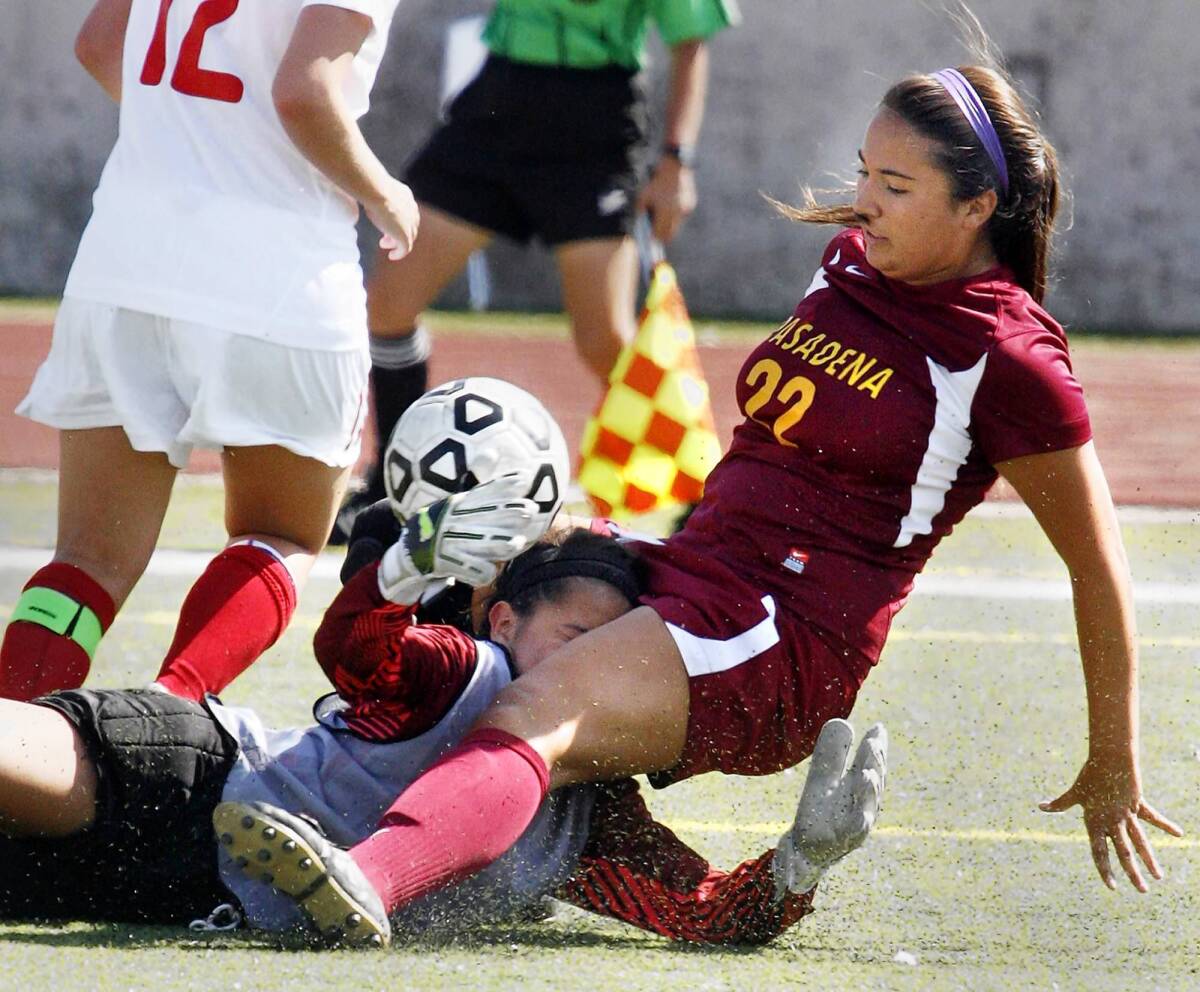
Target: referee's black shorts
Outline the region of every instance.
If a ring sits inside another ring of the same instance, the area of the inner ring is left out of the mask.
[[[97,821],[87,830],[65,838],[29,839],[0,837],[0,918],[65,918],[153,923],[186,923],[232,897],[219,880],[211,816],[239,747],[201,704],[152,690],[72,690],[39,697],[35,702],[64,714],[79,731],[98,772]]]
[[[578,240],[624,236],[632,231],[637,192],[646,175],[647,110],[642,77],[618,66],[591,70],[529,65],[491,55],[480,73],[449,106],[447,119],[410,163],[405,176],[417,199],[455,217],[521,243],[536,236],[549,247]]]

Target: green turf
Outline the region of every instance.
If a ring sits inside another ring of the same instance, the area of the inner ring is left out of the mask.
[[[87,924],[0,924],[0,989],[448,989],[758,990],[777,989],[1200,989],[1200,844],[1191,838],[1157,847],[1169,875],[1147,895],[1106,891],[1093,874],[1078,815],[1045,816],[1034,805],[1069,784],[1084,749],[1082,688],[1068,603],[917,597],[900,616],[882,664],[861,695],[854,718],[861,727],[880,718],[891,730],[892,757],[885,813],[875,837],[833,872],[817,897],[818,911],[771,947],[755,951],[684,948],[570,909],[551,923],[486,927],[469,936],[421,940],[381,953],[316,952],[245,936],[204,939],[178,930]],[[1193,607],[1156,605],[1138,609],[1143,636],[1143,772],[1149,799],[1193,829],[1200,786],[1200,640]],[[721,866],[764,850],[790,814],[804,769],[761,780],[704,777],[651,796],[656,811]],[[253,703],[275,722],[306,722],[311,700],[325,688],[308,649],[315,623],[335,584],[321,579],[307,588],[292,629],[226,696],[227,701]],[[94,684],[136,684],[148,680],[169,640],[185,580],[159,577],[141,584],[99,650]],[[941,575],[1060,576],[1061,569],[1031,521],[979,517],[967,520],[934,559]],[[1138,580],[1196,584],[1200,579],[1200,525],[1133,522],[1123,529]],[[46,544],[52,536],[52,479],[0,473],[0,543]],[[219,491],[210,480],[182,479],[163,542],[174,547],[204,547],[220,540]],[[8,612],[26,575],[0,562],[0,610]],[[898,951],[915,956],[916,964],[898,963]]]

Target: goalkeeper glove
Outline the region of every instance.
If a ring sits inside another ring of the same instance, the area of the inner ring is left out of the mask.
[[[395,603],[417,603],[430,580],[450,577],[476,587],[492,583],[498,572],[497,564],[511,559],[546,531],[550,518],[540,512],[536,503],[525,497],[534,482],[532,470],[506,474],[474,488],[439,500],[413,514],[401,527],[401,536],[383,555],[377,575],[382,596]]]
[[[340,579],[344,585],[363,567],[381,559],[385,551],[400,538],[403,526],[394,513],[389,499],[385,497],[358,513],[355,517],[347,543],[347,552],[340,571]]]
[[[781,898],[786,890],[799,894],[810,891],[829,867],[863,843],[879,814],[886,773],[888,737],[883,724],[876,724],[866,733],[848,771],[846,765],[854,737],[853,727],[845,720],[833,719],[824,724],[813,752],[808,773],[793,825],[782,837],[776,849],[773,862],[776,898]]]

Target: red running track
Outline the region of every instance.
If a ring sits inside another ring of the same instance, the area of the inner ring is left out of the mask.
[[[1076,371],[1087,393],[1098,448],[1118,503],[1200,507],[1200,460],[1195,455],[1196,420],[1200,417],[1200,341],[1168,345],[1082,341],[1073,347]],[[433,383],[464,375],[490,375],[512,381],[538,395],[558,418],[570,445],[578,443],[586,419],[598,400],[599,390],[576,357],[566,337],[548,336],[523,337],[456,330],[437,332],[430,376]],[[0,467],[54,468],[58,462],[55,432],[11,413],[49,347],[50,329],[45,324],[0,324]],[[738,420],[732,384],[750,343],[740,341],[700,346],[700,357],[711,387],[716,421],[724,443]],[[192,471],[211,471],[219,467],[216,455],[205,451],[192,458]]]

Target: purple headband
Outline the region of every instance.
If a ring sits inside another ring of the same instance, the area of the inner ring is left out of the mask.
[[[932,73],[932,78],[936,79],[952,97],[969,123],[995,167],[1003,193],[1007,196],[1009,185],[1008,173],[1002,146],[995,128],[979,95],[964,75],[955,68],[946,68]]]

